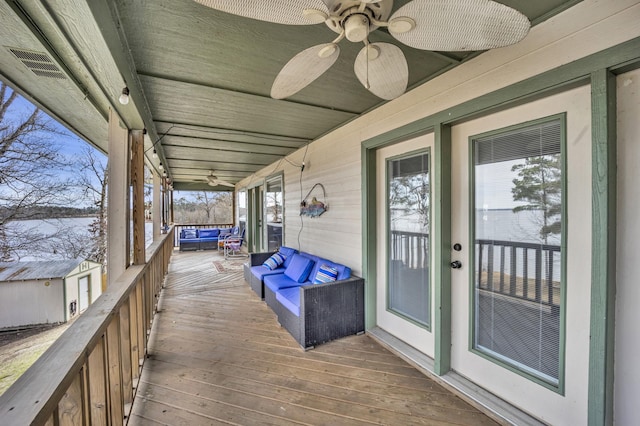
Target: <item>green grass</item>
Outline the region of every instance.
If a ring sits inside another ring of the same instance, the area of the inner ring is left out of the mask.
[[[49,345],[40,345],[36,348],[32,348],[25,351],[11,360],[0,365],[0,395],[4,393],[42,354],[47,349]]]

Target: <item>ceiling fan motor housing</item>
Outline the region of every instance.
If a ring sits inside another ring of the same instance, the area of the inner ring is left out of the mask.
[[[393,5],[393,0],[382,0],[378,2],[367,4],[363,11],[358,10],[362,1],[356,0],[334,0],[327,4],[329,10],[332,18],[325,21],[326,25],[333,31],[339,34],[344,30],[346,38],[351,41],[356,41],[350,38],[347,23],[353,15],[363,15],[368,21],[367,25],[368,27],[367,34],[372,31],[378,28],[376,25],[371,24],[371,18],[380,21],[386,21],[390,15]],[[361,41],[365,38],[358,40],[357,41]]]
[[[348,16],[345,20],[344,25],[345,35],[348,40],[352,42],[360,42],[366,39],[369,33],[369,26],[370,22],[368,17],[366,15],[359,13]]]

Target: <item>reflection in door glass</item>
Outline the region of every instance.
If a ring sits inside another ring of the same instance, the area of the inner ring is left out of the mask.
[[[282,175],[278,177],[268,180],[266,184],[265,217],[267,228],[268,251],[275,251],[282,245],[283,223],[283,204]]]
[[[247,223],[247,190],[242,190],[238,192],[237,204],[238,224],[241,230],[246,229]]]
[[[387,169],[388,211],[389,222],[388,227],[388,309],[412,321],[428,327],[430,323],[429,245],[430,213],[430,191],[429,158],[427,152],[417,155],[388,161]]]
[[[559,119],[474,140],[474,213],[475,250],[474,287],[475,325],[474,348],[490,356],[554,385],[558,385],[560,368],[560,309],[562,305],[561,281],[562,273],[561,243],[563,194],[562,189],[561,124]]]

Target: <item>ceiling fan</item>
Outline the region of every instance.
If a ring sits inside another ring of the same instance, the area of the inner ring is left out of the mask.
[[[209,172],[211,173],[206,177],[207,184],[210,186],[222,186],[235,187],[235,184],[229,182],[221,179],[218,179],[215,175],[213,170]]]
[[[405,92],[408,82],[408,66],[402,50],[393,44],[381,42],[369,43],[368,34],[384,26],[393,37],[404,44],[418,49],[440,51],[472,51],[496,48],[517,43],[527,35],[530,25],[528,18],[517,10],[491,0],[412,0],[391,14],[394,0],[194,0],[199,3],[214,9],[241,16],[269,22],[291,25],[306,25],[324,23],[332,30],[340,35],[331,42],[313,46],[294,56],[282,69],[272,85],[271,96],[276,99],[283,99],[296,93],[311,83],[331,67],[338,58],[340,50],[338,44],[344,38],[352,42],[363,42],[364,46],[357,56],[354,66],[355,74],[364,87],[378,97],[388,100],[396,98]]]

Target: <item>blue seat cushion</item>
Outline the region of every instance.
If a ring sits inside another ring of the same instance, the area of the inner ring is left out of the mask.
[[[291,287],[296,287],[302,284],[291,279],[283,273],[265,275],[263,279],[265,287],[270,289],[274,293],[281,289]]]
[[[303,256],[299,254],[294,254],[290,264],[286,267],[285,271],[285,275],[294,281],[300,283],[306,281],[314,265],[314,261],[307,257]]]
[[[217,238],[219,234],[219,229],[215,228],[216,229],[203,229],[198,232],[199,238],[204,239],[213,239],[217,240]]]
[[[269,269],[263,265],[257,265],[259,266],[254,266],[250,268],[251,272],[255,277],[260,279],[262,281],[265,277],[269,275],[282,274],[284,273],[284,267],[281,267],[274,270]]]
[[[300,317],[300,286],[296,287],[285,288],[277,291],[276,295],[276,299],[285,307],[297,316]]]
[[[294,249],[289,247],[282,246],[281,248],[280,246],[279,252],[284,255],[285,259],[284,265],[285,269],[290,264],[293,257],[293,255],[297,253],[297,250]]]

